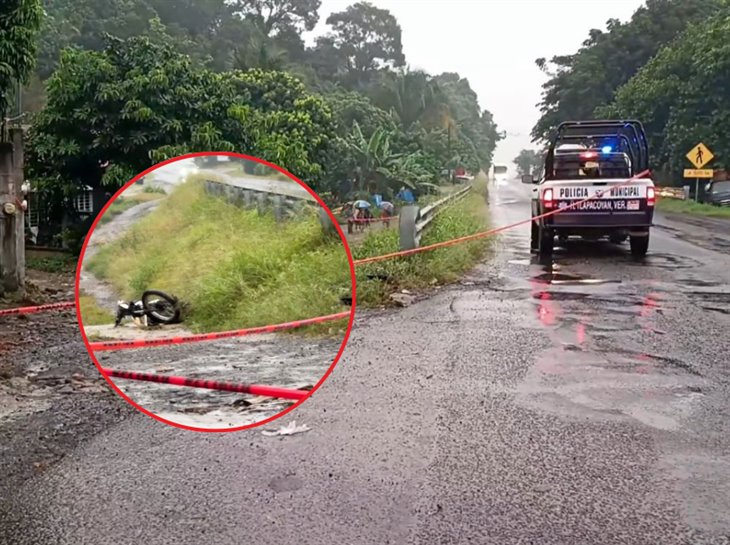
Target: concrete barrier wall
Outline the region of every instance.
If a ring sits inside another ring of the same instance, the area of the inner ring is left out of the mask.
[[[261,214],[272,211],[277,221],[284,221],[288,218],[294,217],[303,212],[305,208],[313,208],[317,210],[320,223],[326,232],[333,234],[337,232],[331,220],[326,212],[309,192],[296,182],[292,181],[241,178],[222,175],[215,180],[211,179],[205,180],[205,189],[209,194],[222,198],[238,207],[251,209],[256,208]]]

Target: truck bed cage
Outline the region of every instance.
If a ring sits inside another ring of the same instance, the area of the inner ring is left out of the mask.
[[[589,147],[594,147],[596,141],[612,139],[618,143],[618,149],[612,150],[626,153],[630,158],[632,176],[649,168],[648,145],[645,131],[641,122],[634,120],[591,120],[589,121],[570,121],[561,123],[557,128],[556,132],[550,143],[545,161],[545,171],[546,177],[551,177],[554,165],[554,159],[556,148],[562,144],[581,144]]]

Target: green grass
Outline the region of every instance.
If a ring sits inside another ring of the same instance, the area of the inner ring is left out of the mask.
[[[657,202],[657,206],[660,211],[675,213],[686,214],[710,217],[725,218],[730,218],[730,207],[723,207],[683,200],[664,198],[659,198]]]
[[[345,311],[349,308],[342,305],[340,298],[351,290],[347,257],[341,242],[324,234],[315,213],[279,224],[271,214],[260,215],[254,210],[242,209],[205,193],[202,186],[193,175],[188,182],[178,187],[154,212],[142,219],[121,238],[100,250],[86,266],[97,276],[111,283],[124,298],[139,297],[144,289],[159,289],[177,295],[185,304],[185,324],[195,332],[206,332],[260,326]],[[344,330],[346,320],[308,329],[317,332]]]
[[[81,313],[84,326],[88,326],[113,324],[115,320],[115,317],[113,313],[100,307],[97,303],[94,297],[88,295],[81,291],[79,298],[79,308]]]
[[[51,257],[26,257],[26,268],[51,273],[59,273],[72,272],[76,266],[77,260],[72,256],[55,256]]]
[[[378,306],[387,303],[390,294],[399,289],[422,289],[437,284],[449,283],[457,280],[485,256],[490,246],[489,240],[483,239],[429,251],[410,256],[358,267],[358,285],[357,304],[366,307]],[[475,190],[462,200],[447,208],[436,217],[424,234],[421,244],[423,246],[472,234],[486,229],[488,225],[487,207],[485,201],[486,183],[481,179],[475,183]],[[370,234],[360,246],[353,248],[353,256],[357,259],[399,251],[398,230],[384,230]],[[389,280],[369,279],[368,275],[385,275]]]

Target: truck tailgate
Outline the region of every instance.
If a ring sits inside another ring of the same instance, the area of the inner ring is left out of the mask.
[[[655,186],[649,179],[637,179],[626,185],[626,179],[607,179],[605,180],[552,180],[547,187],[553,188],[554,207],[565,211],[553,216],[551,223],[555,225],[596,226],[617,226],[650,225],[653,217],[653,206],[648,206],[648,188]],[[589,198],[592,199],[570,208],[567,207]]]

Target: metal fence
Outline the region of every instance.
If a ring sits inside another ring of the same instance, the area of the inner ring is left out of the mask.
[[[473,185],[468,185],[463,188],[435,202],[422,207],[415,205],[409,205],[402,207],[399,213],[399,228],[400,250],[411,250],[419,247],[422,236],[425,230],[433,220],[443,209],[464,197],[473,189]]]

